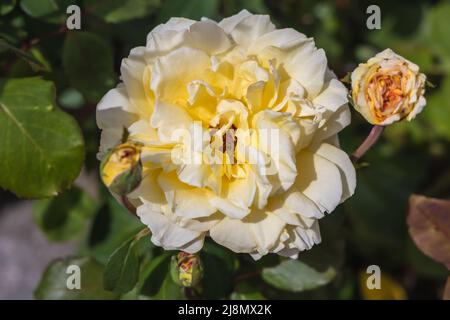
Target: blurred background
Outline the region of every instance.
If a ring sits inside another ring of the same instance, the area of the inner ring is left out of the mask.
[[[213,283],[220,291],[206,291],[206,297],[213,298],[363,299],[380,298],[441,299],[448,270],[419,251],[409,236],[405,219],[410,195],[416,193],[439,198],[450,198],[450,1],[432,1],[406,0],[402,1],[238,0],[112,0],[56,1],[1,0],[0,8],[0,36],[10,44],[27,52],[44,66],[37,72],[57,85],[57,103],[66,111],[75,117],[82,129],[86,144],[85,168],[76,183],[77,197],[86,197],[82,208],[73,206],[73,191],[57,201],[47,200],[20,200],[7,191],[0,191],[0,299],[31,299],[47,264],[57,257],[88,253],[103,264],[118,244],[138,229],[137,222],[106,196],[98,181],[98,163],[95,157],[98,146],[99,133],[95,124],[95,106],[101,96],[117,83],[121,59],[127,56],[131,48],[145,44],[146,35],[154,26],[176,16],[198,19],[204,16],[217,20],[246,9],[253,13],[269,14],[278,28],[291,27],[314,38],[318,47],[324,48],[331,68],[340,79],[362,62],[388,47],[419,65],[435,88],[427,88],[427,107],[412,123],[401,123],[388,127],[380,141],[363,159],[364,165],[359,169],[356,194],[332,214],[321,221],[325,243],[305,254],[305,258],[316,262],[327,255],[339,271],[338,276],[326,286],[299,293],[266,286],[259,275],[252,276],[252,270],[272,265],[275,257],[269,256],[256,263],[238,255],[239,271],[229,261],[230,252],[217,254],[226,260],[206,260],[213,271],[209,278],[224,278]],[[67,69],[64,50],[69,32],[64,28],[66,18],[65,9],[70,4],[79,4],[82,10],[81,31],[93,35],[86,46],[81,45],[79,73],[74,77]],[[28,64],[0,46],[0,77],[23,77],[37,74]],[[350,154],[362,141],[371,129],[360,115],[352,112],[352,125],[341,133],[342,148]],[[380,266],[383,276],[383,291],[375,294],[362,289],[366,267],[374,264]],[[381,8],[381,30],[368,30],[366,8],[373,3]],[[64,234],[45,223],[49,208],[62,212],[71,212],[71,216],[64,216],[58,225],[67,229]],[[79,210],[88,208],[87,218],[80,218]],[[108,221],[106,231],[102,221]]]

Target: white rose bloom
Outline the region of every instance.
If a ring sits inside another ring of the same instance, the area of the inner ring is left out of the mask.
[[[120,142],[124,126],[130,132],[129,139],[142,144],[143,182],[128,197],[137,207],[137,215],[151,230],[153,243],[168,250],[175,249],[193,253],[201,249],[206,236],[235,252],[249,253],[256,259],[270,252],[295,258],[299,252],[310,248],[321,241],[318,220],[354,193],[356,181],[354,168],[346,153],[339,148],[337,133],[350,123],[346,89],[328,68],[324,50],[315,48],[314,40],[292,29],[276,29],[267,15],[253,15],[245,10],[218,23],[207,19],[197,21],[181,18],[172,18],[149,33],[145,47],[135,47],[121,65],[121,84],[107,93],[97,106],[97,122],[102,131],[100,157]],[[193,136],[202,131],[207,133],[192,141],[178,134],[181,129]],[[268,142],[265,134],[275,131],[277,140]],[[229,146],[228,131],[235,130]]]

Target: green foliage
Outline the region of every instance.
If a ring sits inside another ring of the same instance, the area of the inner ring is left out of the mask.
[[[184,297],[183,289],[173,281],[169,271],[171,254],[169,253],[163,253],[156,257],[144,267],[140,278],[143,279],[141,286],[140,284],[141,293],[153,299],[167,299],[171,300],[176,299],[183,299]]]
[[[159,0],[101,0],[99,1],[91,0],[84,1],[86,9],[94,15],[102,18],[105,22],[112,23],[118,23],[145,17],[152,13],[157,7]]]
[[[450,3],[446,2],[442,2],[442,3],[433,8],[428,12],[427,23],[427,35],[429,38],[429,42],[437,52],[442,59],[444,60],[444,64],[450,69],[450,40],[448,34],[448,30],[450,30],[450,21],[448,17],[450,16]]]
[[[0,15],[5,15],[12,11],[14,9],[14,5],[15,7],[17,1],[15,0],[4,0],[0,5]]]
[[[95,215],[87,237],[80,249],[80,254],[93,256],[97,260],[105,264],[112,253],[123,243],[135,235],[142,229],[142,225],[138,219],[132,215],[114,198],[106,192],[101,196],[105,198],[105,202],[100,205]]]
[[[74,187],[69,190],[55,197],[47,199],[40,200],[35,203],[33,213],[35,222],[41,229],[48,239],[52,241],[64,241],[76,237],[79,233],[85,229],[88,219],[91,218],[95,211],[95,201],[78,187]]]
[[[46,68],[41,62],[31,55],[27,54],[11,45],[6,41],[0,38],[0,50],[6,51],[7,50],[11,51],[20,58],[28,63],[33,70],[34,71],[36,71],[45,70]]]
[[[137,241],[140,239],[132,238],[124,243],[112,253],[106,265],[105,271],[103,275],[104,288],[109,291],[113,291],[119,293],[126,293],[133,289],[138,281],[139,273],[139,259],[136,247]]]
[[[91,258],[87,257],[70,257],[72,258],[57,259],[50,264],[44,272],[41,280],[34,293],[35,298],[41,300],[85,300],[108,299],[114,299],[119,297],[115,294],[104,290],[101,282],[103,271],[103,266]],[[67,288],[67,284],[70,274],[67,273],[69,266],[78,266],[80,270],[81,289],[71,290]]]
[[[68,187],[79,174],[84,156],[84,142],[79,128],[74,119],[55,106],[55,89],[52,83],[38,78],[25,78],[23,79],[10,79],[1,83],[0,88],[0,138],[2,142],[0,146],[0,165],[2,169],[0,173],[0,186],[9,190],[22,197],[47,197],[56,195]]]
[[[262,275],[263,279],[270,284],[279,289],[295,292],[299,292],[307,290],[311,290],[327,284],[336,276],[336,271],[330,267],[325,272],[320,272],[298,260],[285,260],[275,267],[264,269]]]
[[[31,17],[51,23],[61,23],[65,22],[66,16],[66,9],[69,5],[73,4],[73,0],[41,0],[37,1],[33,0],[20,0],[20,6],[25,13]]]
[[[71,85],[85,95],[86,99],[92,101],[98,101],[107,91],[115,85],[116,81],[116,77],[113,68],[113,59],[110,46],[100,37],[90,32],[70,32],[67,36],[64,44],[62,56],[64,68],[69,78]]]
[[[219,0],[191,0],[187,2],[184,0],[165,0],[160,11],[159,16],[159,22],[165,22],[172,17],[177,16],[198,20],[203,17],[214,18],[216,14],[219,4]]]

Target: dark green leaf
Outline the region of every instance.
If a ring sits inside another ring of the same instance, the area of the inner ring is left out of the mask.
[[[93,14],[102,18],[107,22],[112,23],[117,23],[144,17],[152,13],[159,5],[159,0],[98,0],[86,0],[84,3],[88,11]]]
[[[233,270],[231,265],[227,263],[227,259],[218,255],[214,253],[201,252],[200,257],[202,260],[204,267],[204,273],[202,281],[203,294],[205,298],[212,299],[219,299],[227,297],[231,293],[232,289],[232,280]]]
[[[67,7],[73,4],[74,0],[38,0],[40,1],[32,0],[21,0],[20,5],[23,11],[28,15],[32,17],[46,22],[53,23],[64,23],[67,17],[66,12]]]
[[[264,280],[276,288],[293,292],[300,292],[317,288],[328,284],[336,275],[336,270],[331,267],[323,272],[319,272],[306,264],[298,260],[285,260],[275,267],[264,269],[262,275]]]
[[[74,300],[109,299],[114,299],[118,296],[110,292],[105,291],[102,286],[102,280],[103,266],[94,260],[88,257],[57,259],[48,266],[43,275],[37,288],[34,293],[35,299],[46,300]],[[67,283],[71,274],[67,272],[70,265],[75,265],[80,268],[81,282],[81,289],[67,289]]]
[[[16,0],[3,0],[1,4],[0,2],[0,15],[4,15],[7,14],[13,10],[15,5],[16,5]]]
[[[81,249],[81,253],[95,257],[99,261],[106,264],[106,263],[113,252],[123,243],[141,230],[142,226],[141,222],[135,216],[131,214],[114,198],[107,191],[103,191],[106,202],[99,208],[97,212],[87,240],[83,245]]]
[[[166,252],[153,258],[143,269],[141,277],[142,277],[141,294],[149,297],[153,299],[184,299],[183,288],[178,285],[173,281],[169,271],[171,253]]]
[[[96,102],[111,88],[113,87],[116,81],[116,77],[113,70],[113,58],[110,45],[101,38],[93,33],[77,31],[69,33],[66,38],[63,49],[63,65],[72,86],[86,96],[88,100]]]
[[[55,89],[53,83],[39,78],[9,79],[0,85],[0,142],[0,168],[0,186],[9,190],[22,197],[29,197],[33,198],[54,196],[70,186],[80,172],[84,156],[84,142],[79,128],[74,119],[55,106]]]
[[[262,300],[266,298],[257,290],[257,289],[246,283],[241,283],[236,286],[236,287],[231,295],[231,299],[234,300]]]
[[[160,22],[165,22],[172,17],[177,16],[198,20],[203,17],[213,18],[216,14],[219,3],[219,0],[192,0],[188,1],[182,0],[167,0],[163,2],[163,5],[160,11],[159,18]]]
[[[49,240],[54,241],[63,241],[71,239],[78,235],[86,226],[87,219],[92,216],[95,210],[95,203],[91,197],[77,187],[74,187],[69,190],[53,198],[40,200],[35,203],[33,212],[34,220],[44,233]]]
[[[138,247],[137,245],[141,237],[141,232],[137,236],[127,241],[114,251],[108,260],[103,277],[104,287],[107,290],[119,293],[126,293],[133,289],[139,280],[139,276],[140,262],[138,252]]]

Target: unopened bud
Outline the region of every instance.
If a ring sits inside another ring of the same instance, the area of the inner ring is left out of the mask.
[[[140,158],[140,145],[132,142],[126,142],[115,147],[108,153],[102,161],[100,168],[101,176],[103,183],[113,192],[119,195],[126,195],[138,187],[142,179],[142,166]]]
[[[199,256],[195,254],[191,254],[184,252],[180,252],[176,255],[172,256],[170,272],[173,280],[178,284],[184,287],[195,287],[200,281],[203,275],[203,267]]]

